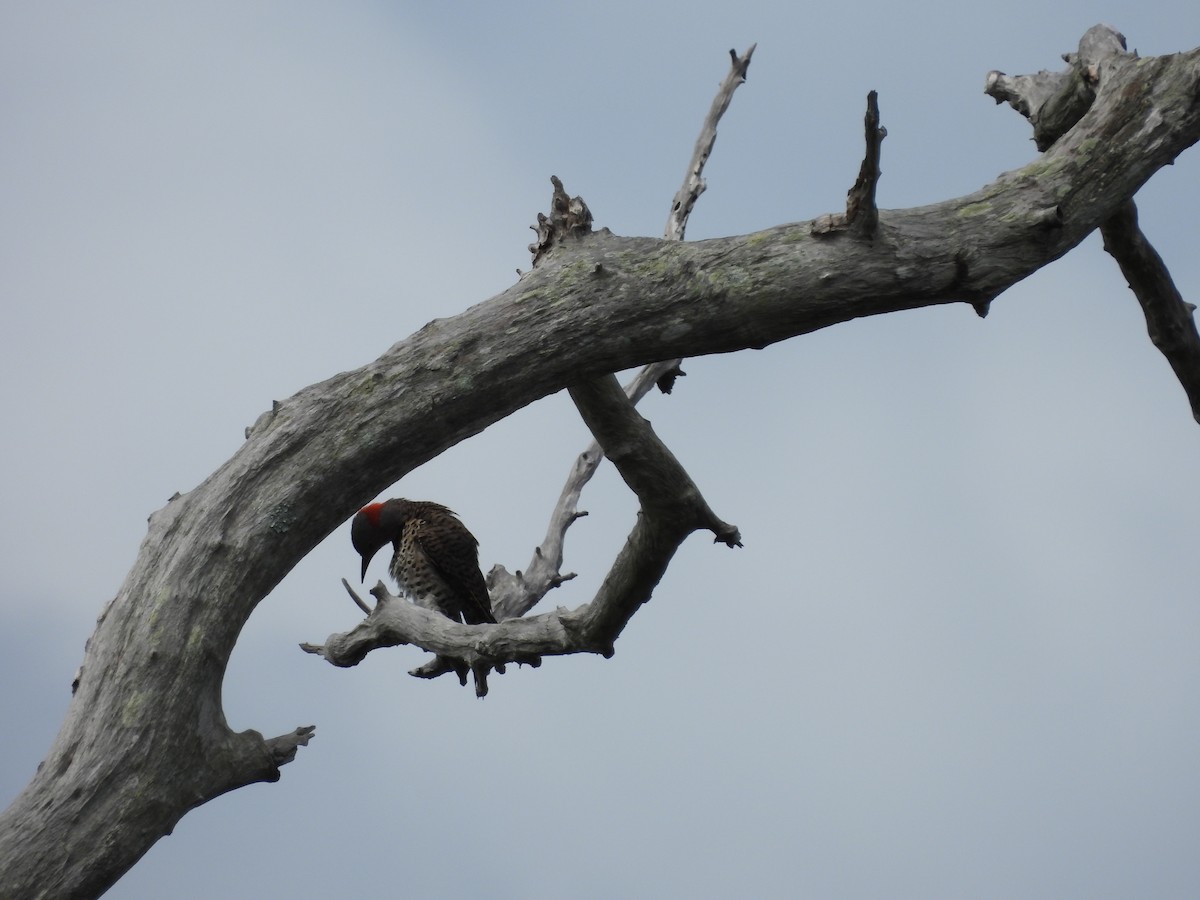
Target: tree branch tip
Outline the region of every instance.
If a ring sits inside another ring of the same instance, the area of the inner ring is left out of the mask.
[[[564,583],[577,577],[577,573],[571,572],[564,574],[556,574],[550,578],[550,585],[551,589],[560,587]]]
[[[731,550],[735,547],[743,547],[742,540],[742,535],[737,528],[734,528],[732,533],[719,534],[714,532],[713,539],[713,544],[723,544]]]
[[[991,301],[989,298],[988,300],[976,301],[972,301],[971,305],[979,318],[983,319],[986,318],[990,310]]]
[[[367,615],[371,614],[372,610],[362,599],[356,592],[345,578],[341,578],[342,585],[358,607]]]
[[[713,543],[723,543],[730,548],[744,548],[739,530],[734,526],[730,526],[726,528],[714,529],[714,536]]]
[[[746,51],[743,55],[739,57],[735,49],[731,48],[729,52],[731,59],[732,66],[742,81],[746,80],[749,62],[757,44],[753,43]]]
[[[306,653],[318,655],[324,657],[325,653],[325,649],[324,645],[314,644],[303,642],[299,644],[300,649]]]
[[[454,670],[442,657],[434,657],[416,668],[409,670],[408,674],[413,677],[424,679],[433,679]]]
[[[316,725],[299,727],[290,733],[266,740],[265,743],[276,767],[292,762],[295,758],[300,747],[307,746],[310,740],[315,735]]]

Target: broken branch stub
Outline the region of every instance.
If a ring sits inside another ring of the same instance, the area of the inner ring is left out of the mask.
[[[871,90],[867,97],[867,108],[864,118],[865,146],[864,158],[857,178],[847,195],[847,204],[845,213],[823,215],[812,223],[811,233],[820,237],[848,230],[861,237],[872,238],[877,230],[879,214],[876,202],[876,190],[881,174],[880,164],[882,140],[887,136],[887,129],[881,126],[877,91]]]
[[[556,247],[570,238],[582,237],[591,233],[592,215],[582,197],[569,197],[560,179],[552,175],[550,180],[554,188],[549,217],[539,212],[536,226],[529,226],[537,233],[537,241],[529,245],[534,268]]]

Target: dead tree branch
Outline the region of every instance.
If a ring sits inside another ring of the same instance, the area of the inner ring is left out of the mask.
[[[1113,256],[1142,308],[1151,341],[1165,357],[1187,395],[1194,419],[1200,424],[1200,338],[1193,315],[1196,306],[1184,300],[1162,259],[1139,227],[1136,205],[1131,197],[1100,225],[1106,251]],[[1078,123],[1096,100],[1097,91],[1117,60],[1129,59],[1124,36],[1107,26],[1099,25],[1087,30],[1077,52],[1063,56],[1070,66],[1064,73],[1009,78],[998,71],[989,74],[985,90],[999,102],[1007,101],[1033,123],[1035,140],[1040,150],[1047,150]],[[1116,133],[1110,139],[1121,139]]]
[[[522,407],[568,386],[659,360],[760,347],[863,316],[993,297],[1068,251],[1118,213],[1151,176],[1200,139],[1200,49],[1184,53],[1140,59],[1117,53],[1099,63],[1094,99],[1082,117],[1037,160],[967,196],[909,210],[881,210],[874,241],[820,240],[806,223],[785,224],[753,234],[689,243],[595,233],[553,247],[537,268],[504,292],[453,317],[429,323],[372,362],[305,388],[261,416],[237,452],[199,485],[152,515],[132,570],[96,623],[64,724],[33,780],[0,816],[0,895],[95,897],[131,866],[189,810],[241,785],[276,779],[290,743],[230,729],[221,706],[221,681],[238,636],[255,607],[306,554],[380,491],[438,454]],[[448,641],[481,642],[480,657],[516,659],[533,647],[540,656],[565,645],[608,653],[636,598],[648,596],[683,528],[710,527],[697,503],[689,515],[659,513],[652,501],[597,597],[586,609],[524,618],[492,626],[464,626],[442,619],[447,638],[429,642],[435,652],[464,657],[469,650]],[[425,613],[409,604],[380,603],[367,623]],[[487,642],[511,639],[519,645],[503,650]]]
[[[639,607],[649,599],[678,547],[694,530],[707,529],[730,547],[742,545],[738,528],[717,518],[683,468],[634,408],[613,375],[570,388],[581,414],[631,489],[638,495],[642,509],[634,528],[593,600],[572,612],[560,609],[546,614],[506,620],[497,625],[464,625],[409,603],[389,593],[381,583],[370,591],[379,600],[372,614],[349,633],[332,635],[321,645],[302,645],[306,652],[318,654],[336,666],[356,666],[373,649],[413,643],[441,657],[460,659],[477,671],[543,656],[589,652],[612,656],[615,641]]]
[[[562,576],[563,548],[567,528],[586,513],[577,511],[580,494],[603,460],[605,452],[595,440],[576,460],[551,517],[545,538],[537,548],[528,567],[513,574],[498,564],[488,573],[488,586],[498,619],[524,615],[538,603],[549,590],[574,577],[573,572]],[[756,45],[752,45],[741,57],[731,50],[731,68],[722,82],[702,125],[682,186],[675,196],[663,239],[681,241],[696,201],[706,188],[703,170],[715,144],[718,123],[731,103],[733,93],[743,83]],[[636,405],[654,385],[663,393],[670,394],[676,379],[685,375],[681,368],[681,358],[649,364],[624,388],[630,403]],[[570,205],[561,181],[553,179],[555,190],[552,207]],[[531,245],[535,267],[541,258],[538,245]],[[539,215],[539,228],[548,227],[549,219]],[[553,241],[547,234],[545,244]]]
[[[576,458],[553,511],[545,537],[535,550],[527,568],[511,573],[501,565],[494,566],[487,576],[487,582],[497,620],[523,616],[537,604],[550,590],[575,577],[574,573],[561,574],[566,533],[571,524],[588,514],[578,509],[581,493],[604,459],[604,453],[598,442],[594,442]],[[643,368],[624,388],[630,403],[636,405],[662,376],[663,364],[653,364]]]
[[[677,312],[687,305],[687,317],[676,321],[694,342],[697,321],[738,297],[750,298],[759,311],[767,304],[780,321],[792,321],[811,296],[821,298],[818,317],[800,328],[807,331],[860,315],[962,300],[980,307],[1013,282],[1014,263],[1023,258],[1030,272],[1060,255],[1110,217],[1116,207],[1103,205],[1106,192],[1095,191],[1091,180],[1099,170],[1111,185],[1138,163],[1127,159],[1117,166],[1110,161],[1124,144],[1089,140],[1090,135],[1138,117],[1129,105],[1161,111],[1165,105],[1147,92],[1121,91],[1119,77],[1134,77],[1129,57],[1119,56],[1112,63],[1112,73],[1098,84],[1097,101],[1078,127],[1049,149],[1037,166],[1037,177],[1013,172],[969,197],[916,210],[879,212],[879,230],[875,241],[828,241],[804,224],[784,226],[744,239],[723,239],[692,244],[660,242],[646,255],[605,231],[585,235],[575,225],[571,242],[552,237],[539,265],[514,288],[540,296],[567,291],[576,307],[594,314],[618,297],[638,298],[613,318],[628,324],[642,315],[655,293],[647,283],[666,290],[665,307]],[[1167,161],[1165,119],[1157,115],[1143,136],[1147,153]],[[734,316],[720,319],[753,347],[772,342],[759,328]],[[1190,98],[1199,63],[1194,55],[1177,83],[1162,90],[1173,95],[1182,87]],[[1200,114],[1191,106],[1177,113],[1187,122],[1189,146],[1200,136]],[[587,640],[555,646],[554,653],[590,651],[599,646],[589,631]],[[439,654],[441,643],[406,630],[404,640]],[[507,651],[527,659],[540,653],[543,643],[509,645]],[[577,366],[597,342],[592,334],[585,347],[575,344],[572,363]],[[557,207],[581,206],[556,182]],[[610,371],[625,367],[607,360],[599,364]],[[798,266],[813,280],[795,281]],[[481,653],[467,659],[508,659]],[[356,650],[366,645],[358,628]],[[516,314],[525,307],[518,298],[512,308]],[[385,630],[382,637],[394,643],[395,633]],[[333,637],[324,646],[338,648]]]
[[[867,109],[864,119],[865,142],[866,148],[858,177],[848,193],[845,214],[826,215],[817,219],[812,228],[814,234],[823,235],[850,229],[859,237],[873,238],[878,225],[878,209],[876,203],[876,190],[881,174],[880,163],[882,142],[888,132],[880,124],[877,91],[870,91],[867,98]]]
[[[565,536],[571,524],[586,513],[578,512],[579,495],[606,455],[598,434],[595,442],[578,456],[553,512],[545,538],[537,548],[527,569],[513,574],[497,564],[489,573],[486,581],[498,621],[527,614],[551,589],[574,577],[574,573],[561,574]],[[734,90],[743,82],[754,46],[741,59],[731,50],[732,66],[705,120],[683,187],[677,195],[667,227],[667,240],[681,240],[696,199],[705,187],[701,174],[714,145],[718,121],[728,107]],[[550,216],[537,215],[538,241],[530,245],[535,269],[555,247],[574,237],[582,237],[590,233],[592,217],[582,197],[570,198],[558,176],[552,176],[553,193]],[[647,365],[623,392],[630,411],[653,384],[669,394],[675,378],[683,374],[679,359]],[[476,695],[485,696],[488,690],[486,680],[489,665],[504,665],[505,659],[486,661],[477,655],[467,661],[475,673]],[[419,678],[436,678],[455,670],[441,654],[409,673]],[[387,642],[381,646],[395,646],[395,634],[387,629],[373,632]],[[428,648],[419,634],[413,635],[406,631],[403,642]],[[540,656],[532,649],[518,661],[540,665]],[[572,389],[572,398],[590,395],[582,385]],[[310,652],[324,653],[322,647],[306,644],[301,646]],[[607,391],[607,378],[600,378],[598,390]],[[362,609],[368,609],[353,591],[349,592]],[[636,462],[627,459],[622,465],[632,470]],[[363,645],[356,643],[354,653],[360,652]],[[604,272],[598,264],[596,274]]]
[[[734,50],[730,50],[731,68],[720,86],[698,136],[683,184],[675,196],[664,234],[664,239],[683,241],[687,221],[696,202],[707,186],[703,176],[703,170],[715,144],[718,124],[732,100],[733,93],[744,82],[756,44],[752,44],[740,58]]]
[[[1132,199],[1100,227],[1105,250],[1114,257],[1143,310],[1150,339],[1167,360],[1187,395],[1194,419],[1200,424],[1200,339],[1194,317],[1195,305],[1184,300],[1162,259],[1140,229],[1136,204]]]

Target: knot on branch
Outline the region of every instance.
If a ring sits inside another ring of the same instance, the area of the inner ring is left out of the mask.
[[[589,209],[581,197],[570,197],[565,190],[561,181],[557,176],[550,176],[554,189],[549,217],[539,212],[536,225],[529,227],[537,233],[537,241],[529,245],[535,267],[554,248],[569,238],[578,238],[590,234],[593,219]]]
[[[680,368],[679,361],[674,361],[670,368],[663,372],[655,381],[656,386],[661,393],[669,395],[672,392],[676,379],[680,377],[686,377],[686,373]]]

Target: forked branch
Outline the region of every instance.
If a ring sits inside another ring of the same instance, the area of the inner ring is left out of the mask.
[[[1168,362],[1188,397],[1194,419],[1200,424],[1200,337],[1193,316],[1196,306],[1184,300],[1161,257],[1140,229],[1135,203],[1131,198],[1100,226],[1106,252],[1113,256],[1142,308],[1150,338]],[[1042,152],[1050,148],[1074,126],[1090,108],[1111,61],[1127,55],[1124,35],[1100,24],[1089,29],[1080,42],[1078,52],[1064,55],[1069,67],[1064,72],[1012,77],[994,71],[988,75],[985,91],[999,102],[1007,101],[1033,124],[1035,141]]]
[[[730,546],[741,546],[738,529],[719,520],[703,501],[691,480],[633,407],[655,385],[669,394],[676,378],[683,375],[678,358],[645,366],[622,392],[611,374],[571,388],[571,395],[596,440],[578,456],[553,511],[547,533],[526,570],[510,573],[501,565],[494,566],[486,578],[498,626],[463,633],[440,617],[413,613],[379,584],[372,592],[379,600],[373,613],[343,579],[343,585],[369,618],[348,635],[332,635],[324,645],[300,645],[338,665],[354,665],[373,647],[416,644],[438,656],[409,673],[417,677],[434,678],[455,670],[446,660],[463,659],[475,673],[477,694],[485,696],[487,670],[514,661],[540,665],[541,656],[591,651],[611,655],[613,642],[638,607],[648,599],[681,541],[697,527],[707,527]],[[581,492],[607,454],[642,502],[642,514],[596,599],[570,614],[562,610],[525,620],[534,626],[511,624],[531,610],[551,589],[576,576],[561,573],[566,530],[585,513],[577,509]],[[666,240],[681,241],[693,206],[706,186],[701,174],[715,143],[717,125],[746,74],[754,45],[742,57],[730,50],[732,64],[705,119],[684,182],[674,200],[665,233]],[[552,176],[551,214],[537,216],[537,241],[529,246],[535,268],[568,239],[589,234],[593,217],[581,197],[570,197],[559,178]]]
[[[488,587],[498,619],[524,615],[552,589],[574,577],[573,573],[562,574],[563,548],[568,527],[588,513],[579,511],[578,504],[582,489],[595,473],[605,455],[599,443],[594,441],[576,459],[555,507],[545,536],[526,569],[510,573],[501,565],[494,566],[488,575]],[[731,67],[723,80],[702,124],[684,180],[673,201],[664,236],[668,241],[681,241],[696,201],[707,186],[702,173],[714,147],[719,123],[730,104],[735,91],[744,82],[756,45],[751,45],[741,57],[731,49]],[[684,376],[679,358],[648,364],[624,388],[631,404],[635,405],[656,385],[662,393],[670,394],[677,378]],[[536,266],[543,256],[542,249],[553,245],[554,209],[570,208],[571,201],[559,179],[551,178],[555,189],[550,217],[538,215],[539,241],[530,247]],[[569,228],[570,224],[563,218],[557,228]],[[587,207],[580,198],[576,198],[581,208]]]
[[[380,583],[371,592],[378,601],[372,613],[350,633],[331,635],[323,645],[301,645],[307,652],[316,653],[337,666],[356,666],[373,649],[412,643],[439,656],[462,660],[476,671],[548,656],[587,652],[612,656],[614,643],[636,610],[649,599],[682,541],[696,529],[710,529],[717,540],[732,547],[742,545],[738,528],[716,517],[686,472],[632,405],[613,375],[571,388],[572,396],[589,426],[640,501],[642,509],[633,530],[592,601],[572,611],[560,610],[534,616],[505,620],[496,625],[464,625],[395,597]]]
[[[692,243],[594,233],[559,245],[538,268],[500,294],[455,316],[430,323],[373,361],[310,386],[277,404],[252,428],[235,454],[195,488],[154,513],[131,571],[97,621],[63,726],[32,781],[0,816],[0,894],[7,896],[99,896],[189,810],[240,785],[272,779],[305,736],[298,731],[269,741],[256,732],[232,732],[222,714],[221,684],[231,652],[254,609],[316,545],[388,484],[517,410],[573,384],[660,360],[761,347],[865,316],[994,297],[1062,255],[1115,216],[1152,175],[1200,139],[1200,49],[1138,60],[1117,52],[1079,70],[1095,77],[1094,98],[1081,118],[1037,160],[966,196],[907,210],[882,210],[873,241],[817,239],[808,223],[785,223],[759,232]],[[381,602],[358,630],[332,638],[319,652],[344,666],[384,642],[418,638],[436,653],[484,662],[563,652],[609,652],[632,608],[646,599],[685,531],[700,525],[731,541],[737,532],[709,519],[698,493],[682,488],[682,508],[645,498],[645,511],[593,602],[573,612],[558,611],[487,626],[463,626],[407,603]],[[602,437],[616,457],[624,439]]]

